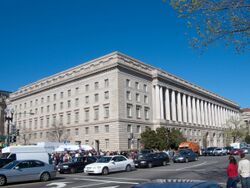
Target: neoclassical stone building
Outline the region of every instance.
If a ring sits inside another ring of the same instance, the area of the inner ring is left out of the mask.
[[[35,143],[41,141],[51,140],[51,132],[56,132],[55,128],[60,128],[64,139],[72,143],[79,142],[83,144],[88,144],[103,150],[125,150],[140,147],[140,134],[148,127],[154,129],[161,126],[167,127],[171,129],[180,129],[188,140],[199,142],[203,146],[223,146],[225,142],[224,135],[224,130],[227,125],[227,120],[232,116],[238,116],[240,108],[237,104],[202,88],[161,70],[118,52],[114,52],[109,54],[48,77],[25,86],[10,95],[11,100],[15,110],[14,121],[21,134],[18,138],[18,143]]]

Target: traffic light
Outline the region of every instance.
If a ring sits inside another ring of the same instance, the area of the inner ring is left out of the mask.
[[[18,128],[16,131],[16,136],[19,136],[20,135],[19,130]]]

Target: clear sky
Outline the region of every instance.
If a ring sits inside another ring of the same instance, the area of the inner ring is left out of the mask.
[[[237,103],[242,107],[250,107],[250,51],[239,55],[232,48],[226,48],[221,44],[214,45],[202,55],[188,46],[188,38],[184,35],[187,31],[184,20],[179,19],[174,11],[165,3],[160,0],[21,0],[1,0],[0,6],[0,90],[14,91],[25,85],[68,68],[72,67],[114,51],[119,51],[147,63],[180,77]]]

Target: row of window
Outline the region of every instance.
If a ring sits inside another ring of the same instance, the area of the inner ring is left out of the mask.
[[[127,90],[126,95],[127,100],[131,101],[132,99],[132,95],[131,91],[128,91]],[[136,102],[141,102],[141,95],[138,93],[136,93],[135,96]],[[146,95],[144,95],[143,102],[146,104],[148,104],[148,96]]]
[[[104,88],[108,88],[109,86],[109,81],[110,80],[106,79],[104,81]],[[99,89],[99,82],[95,82],[94,85],[94,89],[97,90]],[[67,91],[67,97],[71,97],[72,93],[72,90],[70,89],[68,90]],[[86,84],[85,87],[85,92],[88,92],[89,90],[90,85],[88,84]],[[60,99],[63,99],[64,97],[65,92],[61,91],[63,92],[60,92]],[[78,94],[80,89],[78,88],[80,87],[76,87],[75,89],[75,93],[76,95]],[[45,102],[45,98],[43,97],[40,99],[40,103],[43,104]],[[53,94],[53,101],[56,101],[57,99],[57,94]],[[50,102],[51,98],[51,97],[49,94],[47,97],[47,102]],[[34,106],[33,105],[33,103],[32,99],[29,103],[30,103],[29,106],[30,107]],[[38,99],[35,99],[34,102],[35,105],[38,105]],[[25,102],[24,104],[24,108],[27,108],[27,103]],[[19,104],[19,109],[22,109],[22,104]],[[17,110],[17,105],[16,108]]]
[[[56,114],[52,115],[52,125],[57,125],[55,124],[59,123],[59,125],[63,125],[64,119],[64,114],[62,113],[59,114],[59,119],[57,119],[57,115]],[[109,108],[109,106],[108,105],[104,105],[103,110],[104,108],[104,119],[108,119],[110,115]],[[84,120],[86,122],[88,122],[90,118],[90,108],[85,108],[84,111],[85,115]],[[95,107],[93,108],[94,112],[94,120],[99,120],[99,107]],[[79,111],[75,111],[74,114],[74,123],[79,123]],[[71,124],[71,112],[67,112],[66,115],[66,122],[67,124]],[[48,114],[46,117],[46,127],[50,127],[50,117]],[[26,128],[26,120],[23,120],[23,126],[21,125],[21,121],[20,120],[18,124],[20,128],[23,127],[25,130]],[[40,117],[40,128],[43,128],[44,124],[44,117]],[[34,129],[37,129],[38,125],[38,118],[34,118]],[[29,129],[31,129],[33,120],[31,118],[29,121]],[[59,121],[59,122],[56,121],[60,120]]]
[[[138,90],[142,90],[141,89],[145,92],[148,92],[148,88],[147,84],[142,84],[136,81],[134,84],[134,88]],[[132,88],[132,86],[133,88],[132,83],[130,79],[126,79],[126,86]]]
[[[136,117],[137,119],[141,119],[142,117],[142,106],[138,105],[137,104],[135,109],[136,111]],[[127,104],[127,116],[128,118],[132,118],[133,116],[133,105],[131,104]],[[150,108],[148,107],[144,107],[144,114],[145,120],[149,120],[150,116],[149,117]]]

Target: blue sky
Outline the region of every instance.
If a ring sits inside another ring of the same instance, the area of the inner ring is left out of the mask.
[[[210,47],[203,55],[188,46],[188,38],[183,34],[188,31],[183,20],[178,18],[175,12],[165,3],[160,0],[77,0],[2,0],[0,4],[0,63],[1,67],[0,80],[0,90],[14,91],[27,84],[71,67],[114,51],[119,51],[147,63],[162,69],[233,101],[237,103],[242,107],[250,107],[250,55],[249,51],[238,55],[232,48],[225,48],[222,44],[218,43]]]

